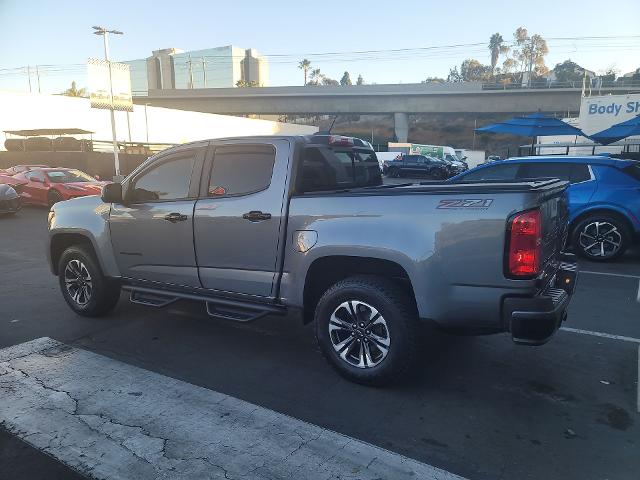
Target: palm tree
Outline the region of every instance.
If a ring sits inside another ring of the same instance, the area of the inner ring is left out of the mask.
[[[320,69],[313,69],[311,72],[310,76],[310,80],[309,84],[314,85],[321,85],[324,78],[324,76],[321,72]]]
[[[508,51],[508,47],[505,46],[503,37],[498,33],[494,33],[490,38],[488,47],[490,51],[491,57],[491,66],[492,76],[496,67],[500,54],[506,53]]]
[[[298,68],[302,69],[304,72],[304,85],[307,85],[307,75],[308,71],[311,67],[311,62],[307,59],[306,58],[299,62]]]
[[[76,81],[72,81],[71,88],[70,88],[66,90],[61,94],[64,95],[74,97],[86,97],[86,90],[85,88],[77,89]]]

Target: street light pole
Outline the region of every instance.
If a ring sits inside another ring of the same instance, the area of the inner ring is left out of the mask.
[[[103,36],[105,61],[107,62],[109,70],[109,81],[110,99],[111,103],[110,108],[111,125],[114,159],[115,174],[117,178],[120,178],[119,149],[116,137],[115,118],[113,100],[112,70],[109,55],[109,46],[108,37],[109,33],[122,35],[124,33],[116,30],[108,30],[104,27],[94,27],[94,34]]]

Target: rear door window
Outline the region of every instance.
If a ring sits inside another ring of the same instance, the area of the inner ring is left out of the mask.
[[[346,189],[358,187],[381,185],[382,181],[378,160],[374,152],[365,150],[335,150],[325,147],[309,147],[305,149],[301,173],[300,188],[303,192]]]
[[[493,180],[491,181],[511,181],[515,180],[520,164],[514,163],[509,163],[507,164],[498,164],[476,170],[469,173],[463,176],[460,181],[469,182]]]
[[[276,154],[275,148],[271,145],[235,145],[216,147],[207,195],[210,197],[247,195],[265,190],[271,183]]]
[[[528,163],[522,164],[522,167],[518,173],[518,179],[557,178],[561,180],[569,181],[571,178],[572,165],[570,163],[548,162],[542,162],[538,163]]]

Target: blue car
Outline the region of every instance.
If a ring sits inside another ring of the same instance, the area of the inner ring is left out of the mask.
[[[570,182],[568,190],[570,217],[569,242],[576,253],[595,261],[608,261],[621,256],[631,244],[640,240],[640,162],[614,159],[602,156],[579,157],[565,156],[536,156],[519,158],[485,164],[451,178],[447,182],[460,183],[491,181],[509,181],[540,178],[559,178]]]

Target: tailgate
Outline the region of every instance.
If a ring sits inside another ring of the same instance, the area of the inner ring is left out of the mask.
[[[547,193],[541,200],[540,210],[542,217],[542,259],[541,266],[545,271],[549,265],[557,265],[560,253],[564,250],[566,244],[568,232],[568,219],[569,215],[568,206],[568,200],[566,188]]]

